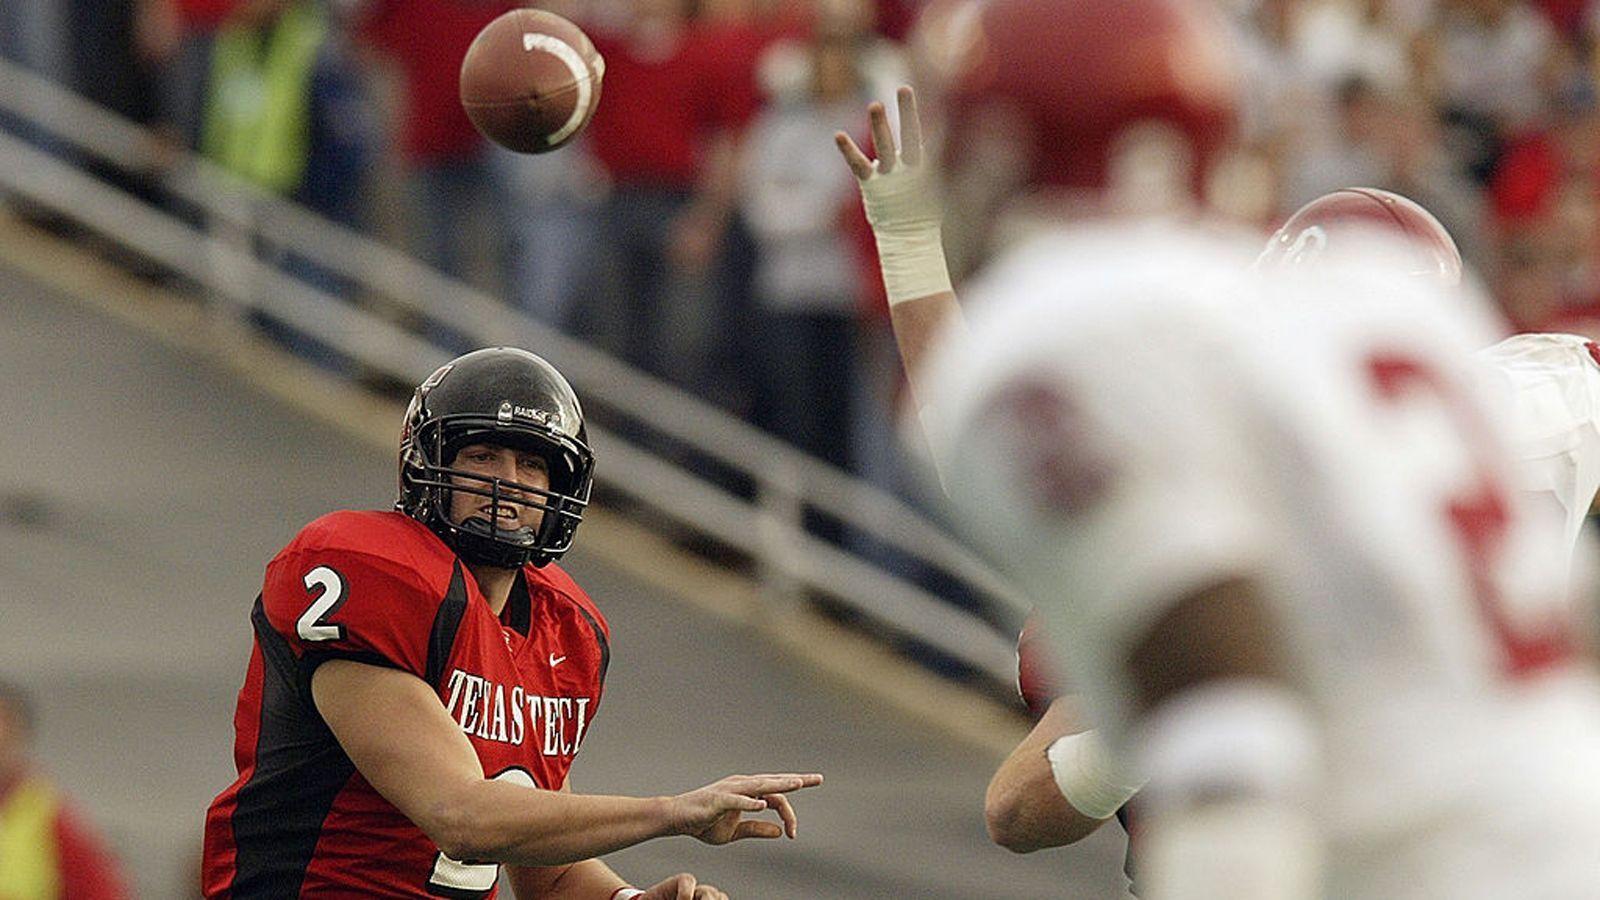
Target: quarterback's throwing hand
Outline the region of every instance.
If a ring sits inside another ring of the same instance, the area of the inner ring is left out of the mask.
[[[821,785],[823,778],[822,774],[773,774],[729,776],[705,787],[671,798],[679,833],[691,835],[708,844],[719,845],[746,838],[797,837],[797,818],[786,794],[801,789]],[[745,813],[767,810],[776,810],[782,823],[744,818]]]

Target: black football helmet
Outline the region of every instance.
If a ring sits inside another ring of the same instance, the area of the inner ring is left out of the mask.
[[[564,377],[544,359],[522,349],[498,347],[469,352],[440,367],[417,388],[406,414],[399,445],[400,489],[396,509],[427,525],[466,561],[513,569],[530,562],[539,567],[567,552],[590,497],[594,459],[586,440],[583,414],[577,397]],[[547,490],[452,468],[457,454],[464,446],[483,442],[538,453],[548,464],[550,484]],[[463,491],[491,499],[490,518],[472,517],[458,524],[449,520],[450,501],[453,491]],[[514,504],[543,510],[542,523],[536,528],[500,528],[499,505]]]

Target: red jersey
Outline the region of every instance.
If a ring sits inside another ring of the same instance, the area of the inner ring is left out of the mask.
[[[425,166],[470,159],[482,152],[485,143],[465,113],[459,98],[459,71],[464,54],[482,28],[503,13],[519,5],[509,0],[380,0],[366,7],[357,29],[361,38],[390,57],[398,68],[403,90],[401,143],[408,165]]]
[[[740,131],[754,115],[758,107],[753,68],[761,38],[748,32],[714,31],[699,25],[689,25],[671,53],[659,56],[638,46],[631,37],[592,27],[588,33],[606,62],[604,96],[587,129],[590,150],[612,180],[622,186],[693,189],[699,183],[705,137],[722,130]]]
[[[608,625],[584,592],[558,566],[523,567],[502,614],[495,616],[460,559],[424,525],[398,512],[344,512],[326,515],[306,526],[268,566],[264,586],[250,616],[256,639],[235,714],[237,779],[212,802],[207,814],[203,867],[203,889],[207,898],[309,897],[484,898],[493,896],[499,866],[453,861],[360,775],[314,707],[310,686],[316,665],[337,657],[401,669],[426,681],[472,743],[488,776],[559,790],[600,700],[608,658]]]

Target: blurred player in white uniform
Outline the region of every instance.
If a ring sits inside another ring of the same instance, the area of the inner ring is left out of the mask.
[[[1514,335],[1480,352],[1477,358],[1498,374],[1506,391],[1514,398],[1511,423],[1515,439],[1514,450],[1519,461],[1519,486],[1526,490],[1551,495],[1561,504],[1566,542],[1576,544],[1600,486],[1600,346],[1587,337],[1568,334],[1533,333]]]
[[[1042,610],[1059,657],[1111,752],[1149,782],[1140,794],[1140,895],[1155,898],[1593,898],[1600,866],[1600,694],[1572,626],[1562,575],[1550,562],[1560,532],[1513,491],[1508,438],[1460,361],[1494,336],[1421,281],[1398,279],[1386,265],[1337,265],[1260,280],[1247,272],[1254,245],[1192,226],[1120,222],[1048,228],[1007,254],[964,292],[972,318],[964,328],[938,254],[938,216],[915,201],[929,189],[915,110],[902,95],[900,152],[880,108],[874,110],[875,166],[842,135],[841,148],[859,177],[878,238],[895,324],[945,486],[961,523],[1002,562]],[[984,96],[1000,119],[1072,143],[1036,103],[1037,82],[998,92],[1021,33],[1059,53],[1039,32],[1047,18],[1160,9],[1201,16],[1201,6],[1153,2],[990,0],[968,19],[970,59],[955,67],[989,86]],[[1079,812],[1109,814],[1138,784],[1097,760],[1059,759],[1050,745],[1057,783]],[[1156,79],[1181,56],[1131,53],[1123,75]],[[1287,291],[1308,303],[1259,302]],[[1137,114],[1120,124],[1130,135],[1146,124]],[[1144,117],[1165,126],[1161,109],[1146,107]]]
[[[1575,548],[1600,486],[1600,346],[1585,336],[1551,333],[1516,334],[1474,354],[1473,360],[1500,405],[1516,462],[1515,483],[1518,488],[1559,504],[1566,546]],[[1272,237],[1255,265],[1264,269],[1306,269],[1318,265],[1324,254],[1373,230],[1395,237],[1401,274],[1438,282],[1456,292],[1457,301],[1470,307],[1488,303],[1471,283],[1462,285],[1463,265],[1459,251],[1445,227],[1424,208],[1404,196],[1376,188],[1356,187],[1333,191],[1307,203],[1288,218]],[[1578,581],[1593,575],[1593,545],[1578,559]]]
[[[878,243],[894,329],[914,397],[934,417],[938,411],[924,382],[924,361],[937,334],[965,327],[944,264],[947,243],[958,260],[983,256],[986,245],[1072,217],[1161,217],[1193,213],[1200,186],[1230,137],[1238,100],[1225,23],[1206,7],[1179,0],[979,4],[938,0],[923,15],[916,43],[930,69],[949,87],[939,105],[960,157],[947,160],[956,215],[946,224],[932,167],[922,164],[921,123],[908,88],[899,96],[904,153],[897,152],[887,113],[872,106],[873,139],[883,158],[870,162],[843,133],[835,138],[863,188]],[[1046,668],[1024,642],[1019,644],[1021,685],[1042,718],[995,772],[985,800],[985,816],[994,842],[1020,853],[1070,843],[1090,834],[1122,807],[1139,783],[1089,730],[1072,696],[1046,696],[1032,689],[1052,680],[1033,677]],[[1050,188],[1048,199],[1016,188],[1043,185]],[[969,54],[977,46],[988,52],[976,61]]]
[[[1114,746],[1129,749],[1150,781],[1140,798],[1141,896],[1314,896],[1315,854],[1327,852],[1326,897],[1588,897],[1600,881],[1600,791],[1593,684],[1575,646],[1553,523],[1518,505],[1509,458],[1461,360],[1488,337],[1438,298],[1406,297],[1392,279],[1356,266],[1292,290],[1326,295],[1288,316],[1275,304],[1244,319],[1221,307],[1251,293],[1210,250],[1168,241],[1159,260],[1112,237],[1100,247],[1077,236],[1032,248],[969,290],[971,336],[933,364],[945,445],[970,462],[946,482],[967,523],[1038,601],[1067,669]],[[1229,878],[1264,865],[1260,894]],[[1210,877],[1223,887],[1214,893],[1184,893]]]

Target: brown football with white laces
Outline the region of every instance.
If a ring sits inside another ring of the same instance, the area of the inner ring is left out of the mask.
[[[460,100],[477,129],[495,143],[521,153],[546,153],[572,141],[583,129],[598,106],[605,63],[586,34],[577,25],[559,15],[543,10],[519,8],[499,16],[480,31],[463,58],[460,75]]]

